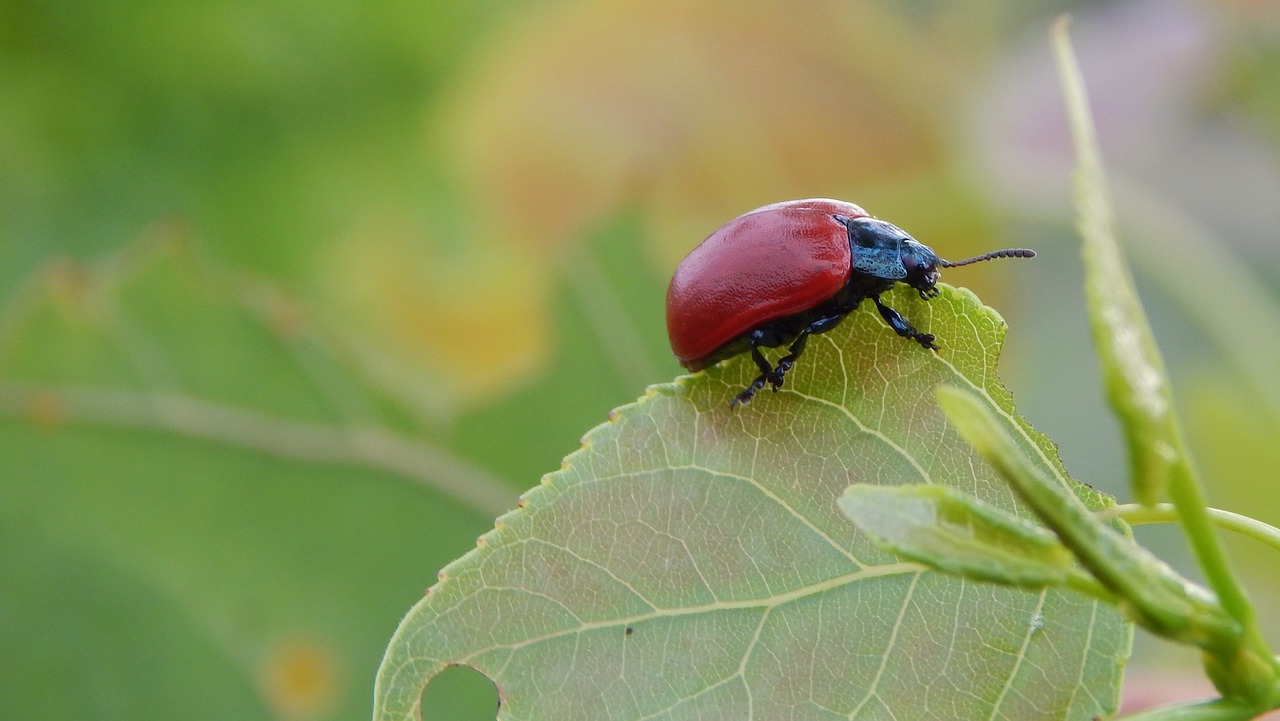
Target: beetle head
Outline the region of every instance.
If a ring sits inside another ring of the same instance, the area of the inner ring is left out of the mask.
[[[837,220],[846,226],[849,232],[853,269],[886,281],[901,281],[917,290],[923,299],[935,298],[939,293],[935,286],[940,276],[940,269],[967,265],[998,258],[1032,258],[1036,253],[1029,249],[1004,249],[958,261],[949,261],[939,258],[930,247],[919,242],[900,228],[884,221],[868,217],[851,219],[836,215]]]
[[[935,286],[940,276],[938,266],[941,262],[932,249],[908,236],[902,243],[900,251],[902,264],[907,273],[903,281],[917,290],[922,298],[926,299],[937,296],[939,292]]]
[[[842,219],[849,229],[854,269],[883,280],[904,282],[918,290],[923,297],[931,297],[938,294],[934,286],[939,276],[939,259],[933,251],[893,224],[869,217],[863,217],[850,220]]]

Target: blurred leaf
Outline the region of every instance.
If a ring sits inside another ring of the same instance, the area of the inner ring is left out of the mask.
[[[515,504],[516,493],[421,431],[395,398],[380,394],[350,363],[348,350],[329,340],[324,328],[279,290],[198,261],[183,243],[161,239],[91,264],[55,263],[33,278],[0,313],[0,547],[0,641],[6,673],[0,693],[0,716],[38,719],[67,699],[79,718],[353,718],[368,713],[368,688],[389,631],[423,587],[414,579],[461,553],[496,513]],[[441,701],[451,712],[492,711],[491,699],[455,697]]]
[[[1224,3],[1234,13],[1231,18],[1242,41],[1235,50],[1220,92],[1227,95],[1243,110],[1249,114],[1251,123],[1268,132],[1273,140],[1280,141],[1280,43],[1276,43],[1275,29],[1280,26],[1280,15],[1273,4],[1262,2]]]
[[[472,214],[493,226],[493,235],[540,247],[560,247],[575,240],[601,216],[634,197],[642,198],[656,223],[647,238],[654,263],[668,269],[698,239],[738,212],[773,201],[814,195],[846,197],[883,216],[914,211],[923,220],[947,216],[943,234],[971,220],[978,205],[969,189],[948,181],[948,143],[955,129],[947,109],[964,99],[980,53],[949,51],[960,38],[971,49],[992,37],[980,11],[933,8],[926,23],[890,3],[807,2],[800,12],[792,5],[757,3],[747,13],[733,0],[715,0],[658,6],[643,0],[606,0],[535,6],[477,46],[478,59],[432,116],[431,145],[460,176]]]
[[[748,406],[731,412],[726,402],[758,372],[744,356],[650,392],[584,437],[583,449],[572,455],[470,552],[440,573],[440,581],[404,620],[389,648],[377,681],[376,719],[416,719],[423,688],[449,664],[471,665],[494,681],[502,698],[501,719],[798,719],[877,715],[905,718],[1090,718],[1113,711],[1130,630],[1115,613],[1077,594],[979,585],[897,561],[852,529],[834,502],[849,484],[940,483],[969,493],[1003,512],[1023,516],[1010,492],[952,431],[931,397],[938,382],[961,383],[988,397],[1022,450],[1094,509],[1110,503],[1104,496],[1067,480],[1051,443],[1012,413],[1011,398],[995,378],[995,364],[1006,327],[970,293],[947,288],[930,304],[908,289],[886,294],[918,327],[938,335],[942,353],[929,354],[893,335],[869,306],[851,315],[837,330],[814,339],[781,393],[762,393]]]
[[[1280,421],[1280,383],[1274,371],[1280,363],[1280,295],[1259,277],[1261,269],[1227,243],[1222,236],[1223,229],[1210,224],[1196,211],[1162,197],[1151,189],[1134,182],[1118,182],[1116,192],[1126,210],[1128,235],[1135,250],[1134,259],[1143,276],[1159,284],[1166,295],[1180,306],[1187,319],[1199,325],[1203,335],[1233,370],[1233,382],[1245,381],[1252,397],[1240,406]],[[1212,299],[1205,299],[1203,288],[1214,288]]]
[[[104,560],[90,548],[68,547],[6,514],[0,528],[0,618],[0,662],[7,671],[0,675],[0,708],[7,718],[121,718],[154,719],[182,717],[192,719],[269,718],[269,710],[252,674],[216,636],[197,626],[202,622],[163,588]],[[332,684],[310,697],[313,706],[332,706],[338,694]],[[0,432],[8,435],[13,431],[6,422]]]
[[[449,420],[465,411],[539,378],[552,356],[551,270],[546,253],[538,254],[476,238],[450,251],[426,229],[407,227],[394,221],[381,221],[356,228],[351,239],[334,245],[317,262],[322,294],[349,329],[353,349],[367,349],[362,364],[380,379],[388,390],[409,399],[427,415]]]
[[[1116,239],[1110,195],[1084,86],[1067,34],[1065,22],[1060,21],[1053,36],[1076,154],[1077,168],[1075,177],[1077,224],[1082,239],[1086,277],[1085,288],[1094,338],[1101,360],[1107,397],[1119,418],[1128,444],[1133,489],[1138,501],[1149,505],[1161,501],[1175,464],[1185,463],[1166,372],[1122,251]]]

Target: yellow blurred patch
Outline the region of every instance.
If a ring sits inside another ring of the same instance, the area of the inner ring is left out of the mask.
[[[277,717],[297,721],[304,721],[325,716],[331,711],[338,697],[340,673],[335,656],[330,649],[312,641],[295,639],[271,649],[260,672],[260,683],[267,701]]]
[[[366,369],[404,392],[433,415],[447,417],[470,404],[505,393],[534,376],[546,359],[549,346],[549,281],[547,265],[521,249],[484,241],[464,242],[445,250],[405,222],[381,220],[368,223],[334,247],[321,271],[327,289],[347,325]],[[473,226],[466,231],[471,237],[494,237]]]
[[[66,412],[57,396],[50,392],[42,392],[32,395],[26,406],[26,415],[29,422],[37,428],[43,431],[51,431],[60,430],[66,422]]]

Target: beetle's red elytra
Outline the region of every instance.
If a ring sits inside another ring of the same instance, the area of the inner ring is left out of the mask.
[[[749,352],[762,374],[732,400],[731,407],[747,403],[767,382],[776,391],[804,349],[808,336],[831,330],[864,299],[872,299],[883,319],[897,334],[937,351],[934,335],[917,331],[895,310],[883,304],[878,297],[899,281],[912,286],[925,300],[936,296],[939,269],[1004,257],[1035,257],[1030,249],[1001,250],[961,261],[947,262],[896,226],[871,217],[856,204],[830,199],[807,199],[771,204],[739,216],[712,233],[681,262],[675,272],[667,295],[667,325],[673,353],[684,367],[695,372],[741,352]],[[788,352],[774,366],[765,359],[760,349],[788,345]]]

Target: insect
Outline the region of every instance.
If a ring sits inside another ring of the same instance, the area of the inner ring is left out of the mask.
[[[935,335],[916,330],[901,314],[881,301],[879,296],[900,281],[912,287],[926,300],[938,296],[939,268],[956,267],[997,258],[1036,256],[1032,249],[1005,249],[959,261],[946,261],[898,227],[871,217],[856,204],[830,199],[804,199],[768,205],[739,216],[709,235],[676,268],[667,296],[667,325],[673,353],[685,368],[694,372],[746,351],[762,373],[730,402],[730,408],[747,403],[767,383],[776,391],[803,352],[809,336],[830,331],[865,299],[873,300],[883,320],[898,334],[936,352]],[[773,365],[760,350],[785,345],[788,352]]]

